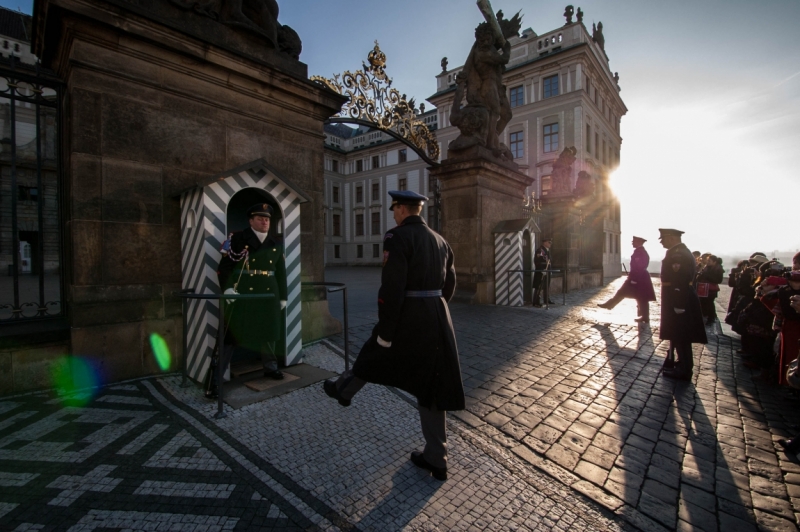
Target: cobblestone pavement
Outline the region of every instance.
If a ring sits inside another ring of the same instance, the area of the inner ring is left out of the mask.
[[[196,387],[181,388],[179,377],[169,376],[125,383],[100,390],[93,398],[86,394],[61,399],[49,392],[0,400],[0,530],[181,530],[375,530],[629,530],[633,528],[581,494],[559,484],[486,435],[456,419],[450,420],[451,474],[449,481],[440,483],[408,461],[409,452],[423,445],[416,408],[401,394],[380,386],[367,386],[346,410],[325,396],[318,384],[236,410],[228,408],[228,418],[214,420],[215,404],[204,399]],[[324,344],[307,348],[306,363],[341,373],[344,361]]]
[[[800,433],[800,400],[785,389],[755,381],[751,371],[740,364],[738,336],[718,324],[708,328],[709,344],[695,346],[695,373],[692,383],[672,382],[659,375],[668,344],[658,339],[658,302],[651,304],[651,325],[634,325],[635,301],[627,300],[610,312],[597,308],[596,303],[608,299],[623,281],[619,279],[605,287],[568,294],[567,305],[544,309],[451,305],[468,397],[468,411],[453,414],[479,433],[645,530],[796,530],[800,519],[800,459],[783,453],[776,440]],[[351,351],[356,353],[371,331],[371,323],[350,330]],[[725,287],[718,301],[718,316],[725,317],[721,305],[727,305],[728,293]]]
[[[658,376],[666,345],[658,339],[656,319],[648,326],[631,325],[636,305],[628,300],[609,313],[594,306],[615,291],[621,279],[606,287],[568,294],[567,305],[543,309],[452,305],[468,399],[468,411],[449,415],[451,479],[441,484],[408,462],[409,451],[422,447],[417,415],[406,397],[385,387],[367,386],[348,409],[325,397],[318,384],[230,412],[226,419],[213,420],[214,407],[193,387],[181,388],[175,376],[147,379],[104,388],[96,395],[59,398],[48,392],[0,400],[0,529],[5,530],[621,530],[796,530],[800,511],[800,461],[779,451],[775,439],[800,433],[800,410],[785,390],[756,382],[738,360],[736,337],[718,326],[709,329],[710,344],[696,347],[696,372],[692,383],[673,383]],[[368,295],[360,293],[353,308],[362,321],[351,328],[352,352],[357,352],[375,322]],[[332,371],[342,371],[342,360],[331,352],[339,338],[308,348],[307,362]],[[359,271],[361,291],[374,289],[379,273]]]

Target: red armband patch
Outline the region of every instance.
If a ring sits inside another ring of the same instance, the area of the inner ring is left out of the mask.
[[[383,299],[379,298],[378,301],[379,304],[383,304],[384,303]]]
[[[388,251],[384,251],[383,258],[382,266],[385,266],[386,262],[387,262],[389,257],[389,253]]]

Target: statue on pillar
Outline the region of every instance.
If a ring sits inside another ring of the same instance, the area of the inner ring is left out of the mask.
[[[571,5],[567,5],[565,9],[565,11],[563,15],[564,16],[566,20],[566,24],[564,25],[568,25],[572,23],[572,19],[574,12],[574,7]]]
[[[593,22],[592,38],[600,47],[604,51],[604,44],[603,25],[600,21],[596,26]]]
[[[508,147],[499,141],[499,136],[513,116],[502,77],[510,57],[511,46],[507,39],[518,34],[521,24],[521,17],[519,13],[510,19],[505,19],[501,11],[495,16],[490,10],[489,1],[483,0],[478,3],[487,20],[475,29],[476,40],[464,66],[456,80],[456,93],[451,114],[451,123],[460,128],[461,136],[450,144],[449,150],[458,151],[476,145],[484,146],[492,151],[495,157],[511,161],[513,157]],[[464,95],[468,104],[462,108]]]
[[[573,146],[564,149],[561,153],[558,158],[553,164],[553,168],[551,176],[551,190],[548,196],[564,195],[568,195],[572,193],[571,179],[572,169],[572,165],[576,159],[577,149]]]

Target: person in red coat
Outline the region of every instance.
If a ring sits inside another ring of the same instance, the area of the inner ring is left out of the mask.
[[[630,271],[626,280],[614,296],[606,302],[597,305],[602,308],[612,309],[625,298],[632,298],[637,300],[638,314],[636,321],[645,323],[649,322],[649,302],[656,300],[650,274],[647,269],[649,264],[649,255],[644,247],[645,239],[634,235],[632,242],[634,249],[630,262]]]
[[[778,370],[779,370],[778,380],[780,385],[787,385],[786,372],[788,367],[798,356],[798,343],[800,339],[800,314],[792,305],[792,296],[800,296],[800,263],[795,264],[793,260],[793,268],[799,268],[790,272],[787,284],[774,291],[762,296],[761,300],[772,312],[775,316],[775,329],[780,330],[780,353]]]

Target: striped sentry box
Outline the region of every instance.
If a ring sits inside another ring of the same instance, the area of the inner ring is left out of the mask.
[[[523,291],[523,275],[531,275],[515,272],[509,273],[510,270],[521,270],[525,264],[523,254],[528,252],[531,256],[529,262],[532,269],[532,258],[535,241],[534,234],[540,230],[532,219],[515,219],[500,222],[493,230],[495,257],[495,304],[510,306],[523,306],[524,302]],[[530,236],[530,247],[524,246],[523,241],[527,232]]]
[[[299,360],[302,346],[301,289],[300,205],[310,200],[300,190],[262,159],[212,177],[181,194],[181,221],[182,289],[192,289],[199,294],[218,294],[220,290],[216,270],[221,257],[220,248],[229,231],[227,227],[227,207],[236,192],[249,188],[262,190],[273,197],[282,211],[283,234],[285,251],[288,295],[286,313],[286,361],[289,366]],[[216,342],[218,326],[218,303],[213,300],[189,300],[187,307],[187,364],[189,377],[198,382],[202,380],[210,363],[211,353]]]

